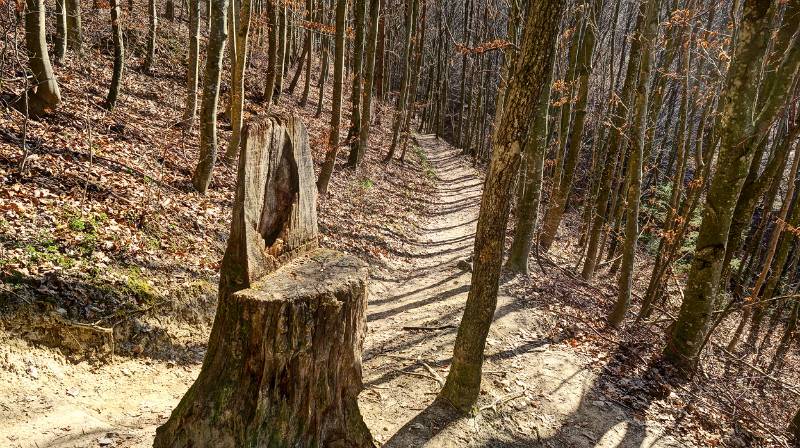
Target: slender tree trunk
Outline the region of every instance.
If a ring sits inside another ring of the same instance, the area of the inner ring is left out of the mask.
[[[80,0],[65,0],[67,19],[66,17],[67,31],[67,45],[68,49],[77,53],[82,54],[82,42],[83,34],[82,30],[81,9]]]
[[[119,0],[110,0],[110,10],[114,48],[114,60],[112,78],[108,94],[104,105],[106,109],[111,110],[115,107],[118,97],[124,71],[124,67],[125,53],[121,20],[121,13],[119,5]]]
[[[627,213],[626,217],[625,238],[620,273],[618,279],[618,293],[617,300],[608,320],[611,326],[617,328],[621,326],[630,304],[633,273],[635,257],[639,228],[638,224],[641,192],[642,166],[644,155],[645,138],[647,131],[647,114],[651,65],[651,59],[655,40],[657,36],[659,4],[659,0],[654,0],[642,5],[646,19],[645,29],[639,37],[642,41],[642,53],[639,66],[634,115],[631,131],[633,138],[633,144],[628,163],[628,170],[629,182],[627,190],[625,208]]]
[[[67,46],[67,18],[65,0],[56,0],[56,32],[54,37],[53,52],[54,53],[53,62],[56,65],[60,65],[65,55]]]
[[[187,77],[186,98],[183,119],[183,124],[188,127],[192,125],[196,116],[199,69],[200,5],[200,0],[189,0],[189,56]]]
[[[268,40],[268,63],[265,90],[264,91],[264,102],[267,108],[272,104],[275,92],[278,73],[277,69],[278,59],[279,32],[277,6],[273,0],[267,0],[267,28],[269,33]]]
[[[754,155],[752,146],[745,143],[759,132],[764,123],[771,123],[778,108],[771,105],[785,95],[790,83],[782,83],[780,87],[764,92],[771,107],[754,111],[762,60],[767,50],[770,31],[769,3],[752,0],[746,0],[743,9],[742,20],[738,30],[733,60],[729,70],[726,92],[721,100],[722,108],[717,132],[720,142],[720,153],[715,174],[711,184],[697,240],[695,254],[686,284],[682,306],[665,351],[665,358],[685,372],[693,372],[712,314],[734,208]],[[800,54],[800,46],[795,43],[786,53],[794,58],[790,64],[779,68],[783,76],[794,75],[797,70],[797,58]]]
[[[609,135],[608,150],[600,183],[593,222],[590,231],[586,257],[582,274],[583,278],[588,280],[593,277],[604,243],[600,242],[607,219],[607,215],[613,215],[614,207],[609,208],[609,202],[613,191],[612,186],[616,171],[624,161],[626,148],[624,132],[628,107],[632,102],[633,95],[636,85],[639,61],[641,53],[641,43],[639,39],[631,39],[630,52],[622,89],[620,95],[620,99],[616,104],[610,119],[612,124]],[[638,17],[635,29],[639,34],[645,25],[643,14],[633,14]],[[626,59],[622,57],[620,63]]]
[[[57,107],[61,101],[60,90],[51,65],[47,48],[44,0],[26,0],[25,25],[25,37],[30,69],[33,76],[32,83],[27,93],[17,102],[16,107],[27,116],[37,117],[47,114]]]
[[[517,204],[515,232],[506,266],[509,271],[528,274],[528,260],[533,242],[541,197],[544,160],[547,149],[548,125],[548,113],[550,109],[550,84],[552,73],[552,68],[547,77],[545,86],[538,100],[533,126],[529,132],[525,143],[524,154],[524,164],[525,170],[520,172],[520,177],[518,181],[522,186],[517,196]]]
[[[589,77],[592,71],[591,61],[596,41],[593,24],[587,23],[585,29],[578,53],[576,66],[578,89],[577,98],[572,121],[571,132],[562,134],[567,140],[566,146],[567,152],[559,178],[554,177],[553,182],[558,187],[553,189],[543,223],[542,234],[540,243],[544,250],[548,250],[554,240],[563,215],[572,186],[574,174],[580,152],[587,110],[589,87]],[[600,0],[591,0],[591,10],[585,13],[587,22],[593,22],[594,17],[599,17]],[[562,117],[562,125],[570,122],[567,117],[566,121]],[[568,115],[570,108],[566,108]]]
[[[227,18],[228,0],[209,0],[210,4],[212,20],[206,55],[206,63],[204,75],[203,91],[200,114],[200,149],[199,160],[192,177],[192,184],[198,192],[205,193],[211,181],[213,170],[217,155],[217,124],[216,120],[219,96],[220,79],[227,36]]]
[[[288,17],[286,5],[281,2],[276,5],[276,12],[278,23],[278,30],[277,51],[276,60],[277,64],[275,69],[276,77],[274,89],[274,94],[272,99],[274,104],[278,104],[283,90],[283,83],[285,71],[288,67],[287,58],[288,53],[287,48],[288,43],[287,34],[287,23]]]
[[[319,79],[319,92],[317,108],[316,112],[315,117],[319,117],[322,111],[324,95],[324,86],[328,76],[329,72],[329,46],[328,39],[324,38],[323,48],[322,63],[321,71]]]
[[[354,16],[354,31],[352,65],[353,73],[351,85],[351,114],[350,125],[346,139],[347,143],[350,147],[350,159],[356,157],[358,151],[361,117],[361,89],[363,82],[363,66],[365,38],[366,31],[365,26],[365,17],[367,4],[366,0],[353,0]]]
[[[317,181],[317,185],[320,195],[326,195],[329,181],[334,169],[339,145],[343,87],[344,57],[346,41],[345,40],[345,24],[347,5],[347,0],[337,0],[336,19],[335,54],[334,64],[333,97],[332,114],[330,124],[330,131],[328,145],[325,158]]]
[[[384,100],[384,91],[383,87],[385,74],[384,66],[385,58],[386,33],[385,28],[385,14],[382,14],[379,18],[379,25],[377,39],[377,50],[375,70],[376,70],[375,79],[374,83],[376,87],[376,95],[380,100]]]
[[[462,411],[467,412],[477,399],[480,391],[481,370],[486,339],[496,306],[499,276],[513,184],[518,172],[522,147],[527,133],[529,120],[525,119],[528,112],[535,107],[545,86],[545,80],[552,65],[553,49],[563,5],[563,0],[528,2],[526,24],[515,72],[511,78],[505,102],[507,110],[495,130],[493,141],[493,156],[485,181],[476,233],[474,252],[475,268],[465,310],[456,338],[452,363],[446,382],[440,395]]]
[[[409,87],[412,68],[412,63],[413,37],[416,27],[416,17],[419,0],[410,0],[407,4],[406,21],[406,30],[404,42],[404,69],[399,96],[394,116],[394,123],[392,129],[392,139],[389,151],[385,159],[387,162],[392,159],[400,139],[401,128],[404,122],[409,92]]]
[[[401,135],[402,141],[402,149],[399,160],[403,164],[411,132],[411,122],[416,111],[416,105],[417,93],[420,75],[422,68],[422,54],[425,41],[426,17],[427,3],[422,1],[421,26],[421,32],[416,32],[418,26],[415,22],[415,35],[417,40],[414,45],[414,62],[412,67],[410,83],[408,95],[408,104],[405,113],[405,117]],[[446,93],[441,97],[446,98]],[[442,37],[441,42],[445,41]]]
[[[239,16],[231,18],[236,24],[231,32],[234,38],[233,43],[235,50],[236,60],[232,67],[231,116],[231,122],[232,132],[224,159],[230,164],[234,161],[239,151],[243,121],[243,110],[245,95],[244,87],[245,74],[247,63],[248,43],[251,18],[251,0],[230,0],[237,5],[232,11]]]
[[[787,224],[786,220],[790,207],[797,209],[799,205],[800,195],[794,196],[796,176],[800,159],[800,151],[796,150],[787,181],[788,187],[781,208],[777,217],[769,240],[767,252],[762,261],[762,269],[753,286],[750,295],[746,300],[749,305],[748,310],[752,317],[748,343],[750,348],[755,348],[757,336],[759,335],[761,324],[765,310],[765,304],[759,301],[761,290],[767,280],[767,275],[772,271],[772,278],[779,279],[789,251],[782,251],[776,260],[775,256],[780,239]],[[738,331],[729,345],[729,350],[734,350],[738,336]]]
[[[142,67],[145,73],[151,73],[155,55],[157,28],[158,21],[157,16],[156,4],[155,0],[148,0],[149,26],[148,30],[146,54],[144,62]]]
[[[305,76],[303,93],[300,102],[300,106],[306,106],[310,91],[311,79],[312,53],[312,33],[309,28],[306,32],[306,43],[305,41],[307,57],[305,61]],[[312,20],[313,0],[306,0],[306,7],[307,9],[306,18],[309,22]]]
[[[362,101],[363,109],[361,119],[358,149],[354,159],[351,151],[350,164],[357,168],[363,158],[368,146],[368,142],[370,130],[371,107],[373,86],[375,81],[374,70],[375,72],[376,48],[381,4],[381,0],[370,0],[369,11],[369,29],[366,42],[366,48],[365,53],[366,57],[364,70],[365,82],[364,88],[362,93],[363,97]]]

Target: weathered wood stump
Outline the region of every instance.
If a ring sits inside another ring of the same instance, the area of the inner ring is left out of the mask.
[[[238,181],[230,237],[221,268],[219,303],[207,353],[200,374],[165,424],[158,428],[154,447],[373,447],[372,438],[360,414],[356,398],[361,389],[361,354],[365,329],[367,266],[359,259],[331,250],[317,249],[316,192],[306,131],[299,120],[270,118],[247,126],[241,150]]]

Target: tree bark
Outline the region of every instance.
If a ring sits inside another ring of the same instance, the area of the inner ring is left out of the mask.
[[[155,0],[148,0],[149,26],[148,31],[146,55],[143,65],[143,69],[145,73],[151,73],[152,67],[154,61],[156,44],[157,26],[158,21]]]
[[[493,154],[484,186],[477,226],[474,250],[475,266],[472,277],[473,281],[455,343],[452,364],[445,385],[440,394],[457,408],[465,412],[474,404],[480,391],[481,371],[485,342],[496,306],[499,276],[502,259],[503,245],[514,181],[518,173],[521,151],[528,129],[528,120],[524,118],[535,106],[545,86],[544,81],[552,65],[553,48],[563,6],[563,0],[529,2],[525,29],[515,72],[511,78],[505,102],[506,111],[496,129],[492,140]]]
[[[67,45],[68,49],[79,54],[82,52],[82,39],[83,35],[82,31],[81,8],[80,0],[65,0],[67,19]]]
[[[372,438],[360,414],[356,397],[361,389],[361,354],[365,329],[367,266],[357,258],[329,250],[317,250],[316,191],[307,132],[298,118],[283,120],[271,118],[247,126],[241,151],[231,231],[220,274],[219,304],[201,373],[163,426],[158,427],[154,447],[242,447],[246,446],[295,447],[373,447]]]
[[[189,0],[189,48],[186,96],[185,107],[182,121],[184,126],[188,127],[192,126],[196,117],[197,109],[197,96],[199,72],[199,57],[200,17],[200,0]]]
[[[510,271],[525,274],[529,273],[528,260],[533,242],[541,197],[545,153],[547,149],[548,131],[548,115],[550,108],[550,88],[552,73],[552,67],[537,104],[533,126],[529,132],[525,143],[524,154],[524,170],[520,170],[520,177],[518,181],[522,186],[517,197],[517,204],[515,232],[506,266]]]
[[[243,110],[245,95],[244,85],[247,60],[249,33],[251,18],[251,0],[231,0],[239,5],[234,11],[238,16],[231,19],[236,21],[234,41],[236,60],[232,67],[231,114],[231,125],[232,131],[225,157],[226,162],[233,162],[239,150],[243,120]]]
[[[277,6],[273,0],[266,0],[267,4],[267,26],[269,34],[268,39],[268,63],[265,90],[264,91],[264,102],[267,108],[272,104],[275,93],[276,83],[278,74],[277,70],[278,58],[278,48],[279,32]]]
[[[345,24],[347,5],[347,0],[337,0],[334,68],[333,91],[333,100],[329,139],[325,157],[318,179],[317,184],[318,190],[321,195],[326,195],[329,182],[335,166],[336,158],[338,153],[341,117],[342,101],[344,57],[345,49]]]
[[[54,37],[53,50],[53,63],[56,65],[60,65],[65,55],[67,47],[67,17],[65,0],[56,0],[56,32]]]
[[[361,116],[361,123],[359,127],[359,142],[356,148],[355,155],[351,150],[349,162],[353,167],[357,167],[363,158],[365,153],[368,148],[368,142],[370,130],[371,111],[373,91],[375,79],[376,50],[378,29],[381,4],[380,0],[370,0],[369,11],[369,29],[366,42],[366,57],[364,71],[365,83],[362,95],[363,112]]]
[[[365,36],[366,32],[365,25],[365,17],[367,4],[366,0],[353,0],[353,7],[354,22],[353,23],[354,31],[352,65],[353,72],[351,82],[351,118],[346,143],[350,145],[350,154],[358,151],[361,117],[361,90],[363,82],[363,75]]]
[[[769,34],[769,3],[752,0],[747,0],[744,5],[741,24],[738,30],[733,61],[729,70],[727,86],[722,102],[719,125],[720,153],[715,174],[711,183],[697,241],[695,253],[686,285],[681,309],[665,350],[665,358],[686,373],[692,373],[711,319],[734,208],[753,157],[753,147],[741,144],[758,132],[755,125],[763,120],[771,122],[776,112],[775,108],[753,111],[761,68],[761,61],[766,53]],[[788,83],[781,86],[766,94],[769,96],[783,97],[789,88]],[[788,49],[788,55],[797,57],[800,52],[800,45],[796,43]],[[795,73],[797,69],[796,61],[791,66],[782,69]],[[754,113],[760,118],[754,122],[752,118]]]
[[[639,37],[642,47],[641,59],[639,65],[634,117],[631,130],[633,145],[628,164],[628,170],[629,182],[626,194],[626,219],[625,236],[620,273],[618,279],[618,293],[617,300],[608,320],[611,326],[617,328],[621,326],[630,304],[633,272],[639,229],[638,225],[642,175],[642,167],[646,142],[647,124],[651,59],[658,28],[658,14],[660,7],[660,0],[653,0],[643,4],[646,21],[645,28]]]
[[[115,107],[118,97],[124,71],[124,67],[125,53],[121,20],[121,13],[119,4],[119,0],[110,0],[110,10],[114,48],[114,58],[112,78],[109,90],[104,107],[110,111]]]
[[[25,37],[30,69],[33,76],[32,83],[25,96],[18,103],[16,107],[28,116],[36,118],[46,114],[55,109],[61,101],[60,90],[51,65],[47,48],[44,0],[26,0],[25,27]]]
[[[198,163],[193,174],[192,181],[194,188],[201,193],[205,193],[211,181],[214,166],[217,156],[217,114],[220,80],[223,58],[227,37],[227,18],[228,0],[209,0],[211,5],[211,14],[212,18],[210,34],[207,46],[202,98],[200,116],[201,123],[200,134],[200,151]]]
[[[402,125],[403,125],[407,106],[409,86],[411,74],[413,43],[412,37],[414,34],[416,26],[416,13],[418,6],[418,0],[409,0],[406,4],[407,9],[405,21],[404,52],[403,54],[404,68],[399,95],[394,115],[394,120],[392,128],[392,138],[389,151],[384,161],[390,161],[393,157],[398,144]]]

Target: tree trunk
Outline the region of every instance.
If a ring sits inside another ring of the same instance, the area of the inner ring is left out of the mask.
[[[337,0],[334,70],[332,114],[330,124],[330,131],[328,145],[325,157],[319,176],[317,183],[318,190],[321,195],[326,195],[329,181],[334,169],[339,145],[340,126],[341,118],[344,62],[345,44],[345,35],[347,0]]]
[[[404,69],[399,96],[396,107],[394,117],[394,121],[392,129],[392,139],[388,153],[384,161],[390,161],[393,157],[398,144],[402,125],[404,121],[410,81],[411,72],[413,43],[412,37],[414,34],[416,26],[416,13],[418,6],[418,0],[408,0],[405,22],[405,37],[403,43],[404,47]]]
[[[26,0],[25,27],[25,37],[30,69],[33,76],[32,83],[26,94],[17,104],[17,108],[23,112],[26,116],[39,117],[48,113],[55,109],[61,101],[60,90],[51,65],[47,48],[44,0]]]
[[[188,127],[192,126],[196,116],[197,106],[197,96],[199,72],[199,62],[200,12],[200,0],[189,0],[189,48],[186,96],[185,106],[183,118],[183,125]]]
[[[359,128],[361,121],[361,89],[363,82],[363,66],[365,38],[366,30],[365,28],[366,0],[353,0],[354,16],[354,31],[352,65],[353,73],[351,81],[351,119],[346,142],[350,147],[350,154],[358,153],[359,135],[360,133]]]
[[[776,219],[768,245],[767,252],[762,261],[762,269],[751,290],[751,294],[746,301],[750,305],[749,310],[752,314],[752,318],[748,343],[750,348],[755,348],[757,338],[760,332],[761,323],[765,312],[766,304],[758,300],[761,295],[761,289],[767,280],[767,276],[772,270],[772,278],[778,280],[781,276],[784,265],[788,256],[788,250],[780,251],[779,256],[775,258],[779,242],[787,223],[787,217],[790,207],[796,210],[800,204],[800,195],[794,196],[795,181],[800,160],[800,151],[795,150],[794,159],[789,173],[787,183],[788,187],[779,213]],[[731,344],[728,350],[734,350],[736,343]]]
[[[368,142],[370,130],[370,125],[373,88],[375,80],[376,48],[381,4],[380,0],[370,0],[369,11],[369,29],[366,42],[366,49],[365,53],[366,57],[364,70],[365,84],[362,94],[363,113],[361,117],[359,140],[355,156],[351,150],[349,163],[354,167],[358,166],[363,158],[368,146]]]
[[[578,53],[576,66],[578,89],[571,129],[569,133],[562,132],[563,138],[567,139],[566,146],[567,150],[560,176],[553,178],[553,189],[543,223],[540,243],[545,251],[549,250],[554,240],[563,215],[572,186],[574,174],[580,152],[587,109],[589,86],[589,77],[592,71],[592,57],[596,41],[593,22],[599,16],[600,0],[591,0],[591,10],[586,12],[587,16],[585,20],[587,21]],[[563,106],[570,113],[571,100]],[[568,126],[569,118],[565,120],[562,114],[562,125]]]
[[[231,125],[232,131],[225,157],[226,162],[233,162],[239,150],[243,120],[243,109],[245,97],[245,75],[247,64],[248,43],[251,18],[251,0],[230,0],[239,6],[234,9],[234,13],[238,13],[238,17],[232,17],[236,24],[232,32],[235,33],[233,42],[235,49],[236,60],[232,67],[231,114]]]
[[[272,0],[267,0],[267,28],[269,33],[268,40],[268,63],[265,88],[264,93],[264,102],[267,108],[272,104],[275,93],[276,83],[278,73],[276,69],[277,65],[279,32],[277,6]]]
[[[511,78],[505,102],[507,111],[496,128],[493,140],[493,155],[485,181],[477,227],[474,249],[475,266],[472,277],[473,281],[455,343],[451,367],[445,385],[439,395],[466,413],[475,402],[480,392],[481,372],[485,342],[496,306],[499,276],[502,259],[503,245],[514,181],[518,173],[521,151],[528,129],[528,120],[524,118],[536,105],[544,88],[548,70],[552,67],[553,49],[563,6],[563,0],[528,2],[526,24],[515,72]]]
[[[612,186],[618,166],[625,158],[625,146],[624,128],[627,117],[627,111],[632,102],[641,51],[641,42],[637,39],[632,39],[624,81],[619,100],[616,104],[610,118],[612,124],[609,135],[608,150],[600,182],[594,217],[589,235],[586,257],[582,274],[583,279],[589,280],[593,277],[604,243],[601,243],[601,238],[607,219],[607,214],[612,214],[614,208],[609,209],[609,203],[613,190]],[[645,16],[638,14],[633,14],[638,17],[635,29],[638,34],[643,28]],[[627,58],[621,57],[621,63]]]
[[[285,74],[285,69],[288,68],[287,59],[287,27],[287,23],[288,17],[285,4],[276,3],[277,8],[276,12],[278,23],[278,33],[276,62],[277,64],[275,70],[276,76],[273,99],[273,104],[278,104],[283,90],[283,82]]]
[[[155,56],[156,39],[157,31],[157,17],[156,4],[155,0],[148,0],[149,26],[148,31],[146,55],[143,65],[143,71],[149,74],[151,71]]]
[[[639,229],[638,223],[641,191],[642,169],[644,154],[645,139],[647,131],[647,123],[651,61],[655,41],[658,31],[658,14],[660,7],[660,0],[653,0],[642,5],[646,19],[646,25],[639,37],[642,47],[638,75],[638,85],[636,91],[634,115],[631,131],[633,145],[628,163],[628,173],[629,181],[626,197],[626,217],[625,238],[620,273],[618,279],[618,293],[617,300],[608,320],[611,326],[617,328],[621,326],[630,304],[633,272]]]
[[[67,19],[67,45],[68,49],[79,54],[82,52],[82,39],[83,35],[82,31],[81,8],[80,0],[65,0]]]
[[[56,65],[60,65],[66,53],[67,41],[67,20],[65,0],[56,0],[56,32],[54,37],[53,50],[53,63]]]
[[[210,34],[207,46],[202,98],[200,116],[201,126],[200,131],[200,149],[199,160],[192,177],[192,184],[198,192],[205,193],[211,181],[213,170],[217,155],[217,112],[219,95],[220,78],[228,30],[226,18],[228,6],[228,0],[209,0],[211,4],[211,14],[212,18]]]
[[[119,0],[110,0],[110,9],[112,29],[112,34],[114,46],[114,60],[112,78],[108,94],[104,105],[110,112],[115,107],[118,97],[124,71],[125,52],[122,29],[121,18],[121,13],[119,5]]]
[[[357,258],[329,250],[317,250],[316,196],[311,155],[306,131],[299,119],[293,116],[285,122],[272,118],[247,126],[241,152],[230,236],[221,267],[218,308],[202,370],[167,422],[157,429],[154,447],[241,447],[248,446],[293,447],[373,447],[372,439],[358,409],[357,396],[361,389],[361,355],[365,330],[367,266]]]
[[[524,154],[524,170],[520,172],[520,177],[518,181],[522,186],[517,197],[516,225],[508,259],[506,263],[506,268],[513,272],[528,274],[528,260],[533,242],[541,197],[544,160],[547,149],[548,129],[548,115],[550,108],[550,88],[552,73],[551,68],[544,87],[537,103],[533,127],[529,132],[525,143]]]
[[[375,79],[374,83],[376,87],[376,95],[380,100],[384,100],[384,91],[383,86],[385,74],[384,68],[385,58],[385,46],[386,42],[385,21],[385,15],[381,15],[379,19],[379,24],[377,40],[377,50],[375,70]]]
[[[313,39],[311,29],[306,30],[307,39],[305,44],[307,47],[307,57],[305,61],[305,75],[303,92],[300,103],[300,106],[304,106],[307,104],[308,98],[310,92],[311,80],[312,52],[312,41]],[[312,21],[313,0],[306,0],[307,13],[306,17],[308,21]]]
[[[322,111],[324,95],[324,86],[328,76],[329,70],[329,43],[327,38],[323,38],[323,46],[322,52],[323,52],[321,64],[322,66],[320,72],[319,81],[318,102],[315,117],[319,117]]]
[[[769,34],[769,3],[752,0],[747,0],[744,5],[741,24],[738,30],[733,60],[728,74],[727,87],[721,102],[722,107],[717,134],[720,140],[720,153],[715,174],[711,184],[697,240],[695,253],[684,292],[684,297],[678,318],[665,350],[665,358],[687,373],[693,372],[712,314],[734,208],[754,154],[752,146],[741,143],[751,138],[758,130],[756,125],[763,120],[771,122],[776,112],[775,108],[754,111],[762,60],[767,50]],[[768,96],[784,97],[789,88],[789,83],[784,83],[781,87],[767,93]],[[796,45],[788,50],[800,55],[800,46]],[[796,61],[792,67],[784,69],[796,73],[797,67]],[[752,120],[754,113],[758,120]]]

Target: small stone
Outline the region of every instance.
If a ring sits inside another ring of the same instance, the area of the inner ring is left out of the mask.
[[[76,388],[71,388],[69,389],[68,389],[64,392],[69,396],[76,397],[80,394],[80,390]]]
[[[426,428],[420,423],[415,423],[411,425],[412,430],[413,429],[419,430],[423,430]]]
[[[28,367],[26,371],[30,377],[34,379],[38,379],[39,378],[39,374],[38,370],[34,365],[33,367],[32,365]]]
[[[114,446],[114,440],[110,438],[106,437],[102,437],[98,439],[98,442],[99,446]]]

